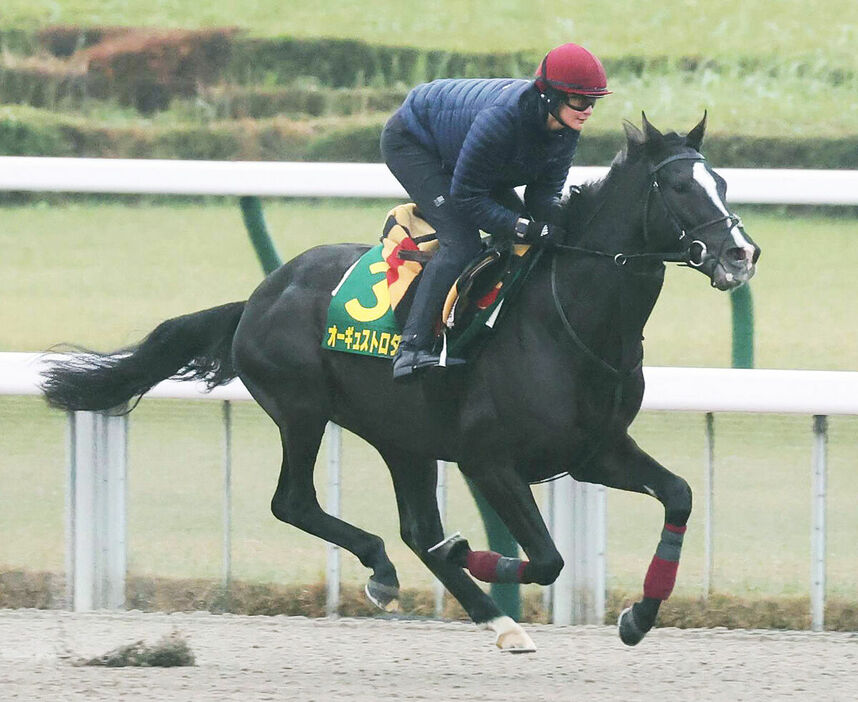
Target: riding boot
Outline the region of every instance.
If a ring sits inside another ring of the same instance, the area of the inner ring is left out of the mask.
[[[399,348],[393,362],[393,380],[400,381],[412,378],[416,371],[430,367],[460,365],[465,363],[464,359],[446,357],[446,352],[436,353],[433,349],[435,338],[432,329],[435,319],[440,316],[442,304],[450,287],[460,272],[457,266],[442,265],[432,265],[434,260],[427,263],[422,275],[406,322],[404,326]]]

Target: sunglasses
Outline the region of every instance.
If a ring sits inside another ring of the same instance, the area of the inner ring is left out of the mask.
[[[572,109],[579,112],[585,111],[589,108],[595,106],[596,102],[596,97],[576,96],[571,96],[565,100],[565,104]]]

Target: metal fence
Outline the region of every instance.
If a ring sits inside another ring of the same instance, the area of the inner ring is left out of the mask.
[[[30,157],[8,157],[0,157],[0,190],[47,192],[316,197],[402,198],[407,194],[383,164],[327,163],[231,162]],[[729,182],[728,200],[732,203],[835,205],[858,205],[858,170],[819,170],[718,168],[719,173]],[[577,184],[603,176],[609,170],[604,167],[572,167],[566,184]]]
[[[832,415],[858,415],[858,372],[804,371],[646,367],[644,371],[647,385],[642,409],[700,412],[707,413],[707,487],[704,497],[707,576],[703,591],[708,592],[711,575],[712,542],[715,526],[711,508],[714,461],[712,412],[745,412],[812,415],[814,432],[811,555],[811,604],[813,629],[822,630],[825,598],[827,456],[827,416]],[[69,599],[75,610],[123,606],[125,575],[125,494],[127,417],[79,412],[69,414],[67,557]],[[573,623],[603,621],[606,584],[605,547],[605,488],[564,479],[552,485],[545,516],[567,566],[548,594],[554,623]],[[222,402],[223,440],[223,581],[228,585],[231,575],[231,403],[252,399],[238,380],[206,393],[202,384],[165,381],[151,390],[149,397],[193,399]],[[0,353],[0,395],[39,395],[38,371],[49,355]],[[341,429],[329,424],[327,436],[327,510],[339,515]],[[329,546],[327,561],[327,611],[337,611],[340,588],[340,555],[338,547]],[[443,511],[446,497],[443,465],[437,494]],[[440,606],[442,593],[439,588],[436,599]]]

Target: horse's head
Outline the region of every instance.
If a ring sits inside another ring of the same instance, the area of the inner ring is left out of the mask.
[[[706,116],[684,137],[674,133],[663,134],[650,124],[643,113],[643,132],[629,122],[625,123],[628,154],[647,166],[649,183],[644,205],[643,226],[648,249],[679,254],[678,258],[707,275],[713,286],[721,290],[735,289],[753,276],[760,249],[745,232],[740,218],[731,212],[726,205],[726,182],[708,164],[700,152],[706,123]]]

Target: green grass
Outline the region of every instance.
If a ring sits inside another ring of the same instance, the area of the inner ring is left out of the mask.
[[[195,203],[144,206],[76,204],[6,207],[2,211],[0,275],[0,351],[43,350],[61,341],[105,348],[123,346],[138,340],[164,318],[232,300],[246,299],[262,275],[245,233],[237,204],[223,201],[204,206]],[[852,219],[817,215],[795,218],[757,209],[741,208],[748,231],[764,249],[757,276],[752,283],[757,327],[757,366],[781,368],[858,369],[858,326],[854,322],[855,284],[851,262],[858,260],[858,223]],[[647,329],[647,364],[654,365],[728,366],[730,362],[730,307],[728,297],[711,289],[701,275],[686,268],[670,268],[664,292]],[[265,208],[269,228],[285,260],[314,244],[344,241],[374,242],[390,202],[270,201]]]
[[[631,6],[618,0],[571,4],[557,0],[523,3],[517,0],[458,2],[454,0],[417,1],[375,0],[369,4],[343,0],[332,0],[319,4],[265,0],[240,3],[200,3],[189,0],[157,0],[153,2],[118,0],[4,0],[0,15],[0,26],[35,27],[57,24],[195,27],[240,26],[259,36],[339,37],[365,40],[372,43],[474,51],[542,50],[565,41],[577,41],[605,56],[632,55],[701,55],[710,56],[765,55],[778,56],[812,53],[838,57],[855,66],[853,47],[858,39],[858,19],[852,0],[834,0],[816,5],[811,12],[800,0],[780,0],[773,2],[730,0],[716,4],[692,0],[666,0],[657,5]]]
[[[136,205],[79,203],[2,207],[0,237],[0,350],[39,351],[63,340],[109,349],[136,341],[164,318],[247,296],[262,276],[243,229],[237,205],[223,200],[198,203]],[[716,587],[737,594],[800,594],[807,591],[810,523],[810,417],[716,416]],[[131,414],[129,497],[129,567],[137,575],[220,577],[222,442],[219,405],[146,400]],[[742,211],[749,231],[764,248],[759,271],[752,284],[757,324],[758,367],[858,369],[858,332],[853,309],[856,289],[851,263],[858,259],[858,222],[821,215],[794,217],[757,209]],[[37,570],[63,570],[65,421],[36,399],[0,398],[0,565]],[[276,521],[267,510],[281,460],[275,427],[254,404],[240,404],[234,415],[234,578],[274,582],[317,582],[324,574],[325,544]],[[730,318],[728,299],[693,270],[670,268],[664,292],[646,332],[648,365],[729,366]],[[344,516],[383,537],[407,587],[428,587],[432,579],[399,540],[394,498],[387,473],[372,449],[350,435],[345,441]],[[696,595],[702,578],[702,496],[703,420],[698,414],[644,413],[632,433],[657,458],[690,480],[697,496],[677,592]],[[266,204],[268,224],[286,259],[317,242],[373,241],[390,202],[273,201]],[[855,598],[858,561],[851,543],[858,526],[851,500],[858,490],[858,417],[832,419],[829,564],[830,593]],[[643,496],[609,493],[609,569],[611,586],[637,593],[663,519],[657,502]],[[461,529],[476,544],[485,544],[475,507],[453,468],[449,529]],[[342,565],[346,582],[360,582],[367,576],[362,566],[347,554]],[[324,501],[324,466],[320,463],[318,490]]]

